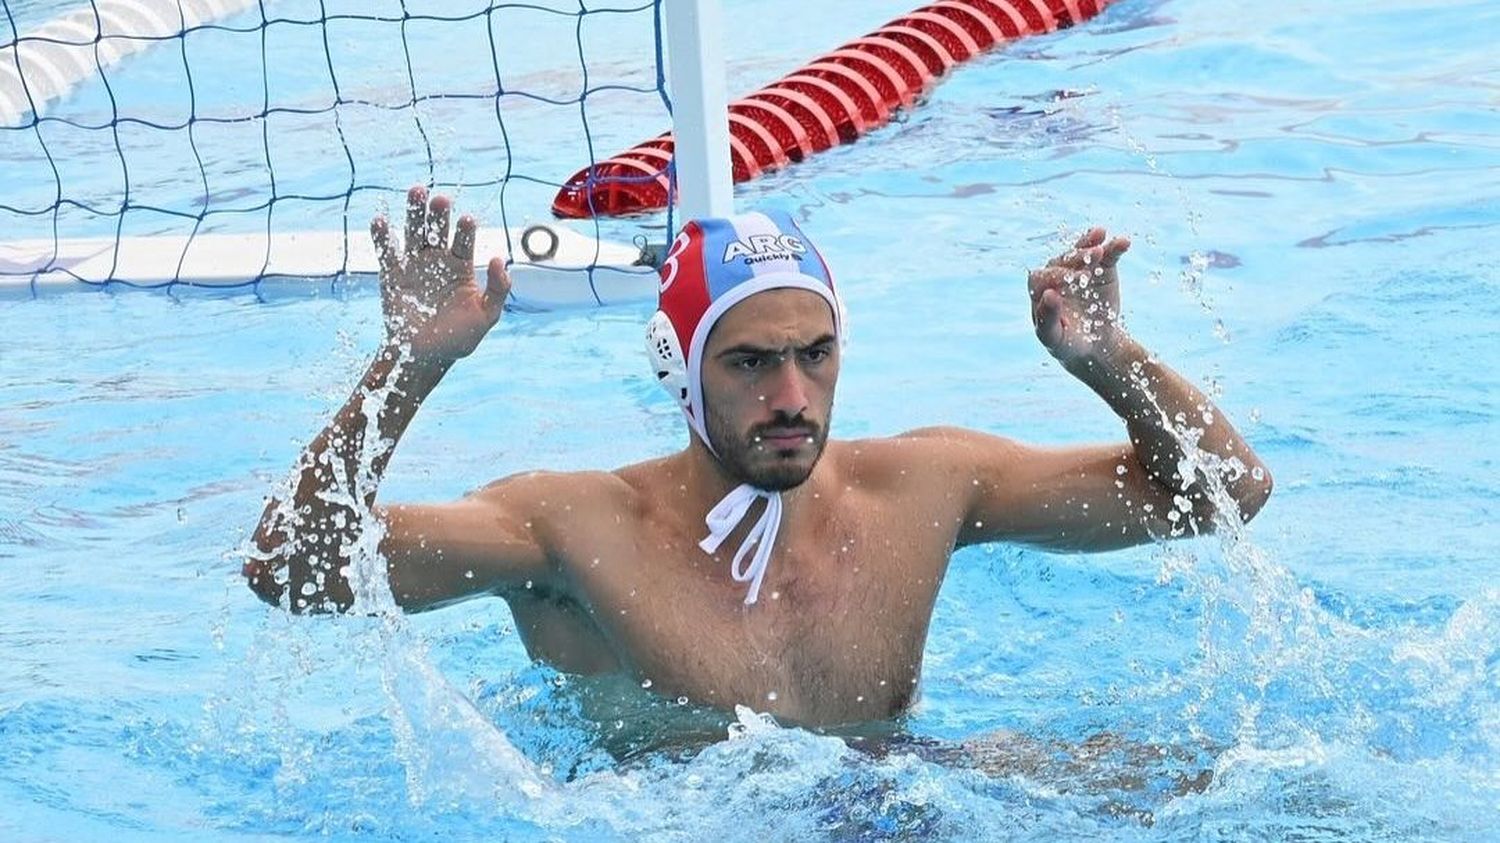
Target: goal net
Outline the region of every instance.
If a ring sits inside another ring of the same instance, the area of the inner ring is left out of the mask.
[[[550,272],[546,283],[568,288],[561,300],[603,301],[638,287],[643,240],[666,240],[667,213],[620,221],[594,220],[563,227],[550,218],[552,197],[574,171],[637,139],[643,126],[669,126],[661,0],[92,0],[62,5],[46,0],[0,0],[0,157],[7,175],[0,183],[0,286],[35,294],[48,285],[260,285],[279,279],[334,281],[375,268],[366,232],[370,215],[387,209],[400,214],[405,190],[417,182],[450,194],[485,226],[479,248]],[[523,246],[519,235],[535,222],[547,226]]]

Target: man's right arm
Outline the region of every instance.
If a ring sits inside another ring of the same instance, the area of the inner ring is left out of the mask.
[[[439,607],[477,595],[500,594],[533,586],[552,591],[565,585],[545,539],[550,524],[545,500],[587,499],[586,476],[530,472],[501,480],[449,504],[395,505],[377,511],[386,528],[380,546],[381,556],[387,561],[391,590],[398,604],[407,611],[420,611]]]
[[[273,501],[256,535],[256,552],[244,569],[253,590],[265,600],[297,612],[344,611],[352,604],[354,593],[350,580],[352,554],[369,550],[359,546],[361,533],[377,521],[380,533],[379,551],[395,601],[404,611],[419,612],[471,598],[529,586],[554,587],[558,584],[557,570],[543,540],[545,508],[536,506],[537,500],[569,494],[561,488],[571,478],[549,474],[525,474],[499,481],[453,502],[437,504],[400,504],[370,507],[361,515],[342,509],[325,510],[311,529],[278,529],[285,507]]]
[[[408,611],[420,611],[530,581],[550,583],[554,569],[539,538],[540,519],[533,514],[535,500],[558,482],[553,475],[523,475],[503,480],[451,503],[377,506],[374,493],[395,444],[420,402],[441,375],[402,368],[395,374],[383,356],[377,358],[346,405],[302,455],[291,494],[271,499],[253,538],[254,549],[243,570],[253,591],[264,600],[296,612],[347,611],[354,599],[351,564],[367,530],[379,524],[379,555],[385,562],[391,590],[399,606]],[[372,401],[378,419],[379,443],[366,443]]]
[[[494,492],[446,505],[396,508],[383,512],[374,507],[377,487],[393,450],[418,408],[456,360],[469,355],[499,318],[509,284],[501,260],[491,260],[486,288],[476,286],[473,270],[474,220],[461,218],[450,250],[448,245],[450,202],[435,196],[429,207],[425,190],[415,187],[408,195],[404,251],[398,255],[383,217],[376,218],[371,229],[381,261],[381,295],[386,337],[351,398],[301,456],[290,493],[271,500],[254,535],[254,551],[243,569],[253,590],[264,599],[296,611],[348,609],[354,597],[349,580],[356,544],[376,518],[388,524],[381,550],[389,557],[398,601],[413,608],[423,608],[503,585],[494,577],[542,575],[546,559],[526,528],[509,531],[504,513],[524,506],[524,494],[505,506]]]

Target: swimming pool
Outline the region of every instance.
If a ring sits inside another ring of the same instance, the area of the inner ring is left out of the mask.
[[[1500,831],[1500,494],[1494,441],[1500,440],[1500,273],[1488,240],[1500,219],[1492,5],[1481,2],[1262,3],[1124,0],[1087,27],[1019,45],[959,71],[903,122],[742,189],[740,207],[766,202],[798,212],[841,278],[852,321],[834,435],[876,435],[949,422],[1039,441],[1072,442],[1119,436],[1106,410],[1045,358],[1025,318],[1022,271],[1055,251],[1062,231],[1097,221],[1136,235],[1122,270],[1131,331],[1190,377],[1207,382],[1277,474],[1278,492],[1241,542],[1209,540],[1086,558],[999,546],[960,553],[937,605],[912,733],[950,741],[1001,728],[1072,743],[1103,732],[1174,749],[1167,757],[993,778],[900,752],[873,759],[833,739],[748,721],[689,761],[607,765],[573,680],[527,664],[503,604],[485,600],[411,618],[292,618],[261,606],[238,579],[239,548],[298,450],[347,394],[380,330],[377,302],[369,293],[271,298],[109,292],[0,303],[0,838],[11,840],[448,839],[1117,839],[1490,840]],[[646,306],[511,315],[425,406],[391,467],[385,499],[444,499],[512,470],[611,466],[680,446],[684,428],[640,358]],[[846,28],[833,13],[732,48],[731,86],[741,90],[913,5],[879,0]],[[1210,763],[1215,780],[1203,794],[1172,795],[1174,774]],[[725,4],[733,20],[801,8],[739,0]],[[523,795],[513,744],[536,766],[537,796]],[[1141,770],[1141,784],[1109,780],[1121,768]]]

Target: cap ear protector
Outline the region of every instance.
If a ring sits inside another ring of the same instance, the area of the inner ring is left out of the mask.
[[[646,331],[646,340],[648,355],[659,383],[685,411],[690,405],[686,359],[670,319],[665,312],[657,310],[649,322]]]

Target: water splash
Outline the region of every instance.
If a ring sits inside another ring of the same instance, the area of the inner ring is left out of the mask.
[[[1462,780],[1471,780],[1477,807],[1500,791],[1496,765],[1495,724],[1500,721],[1500,590],[1486,590],[1460,605],[1442,630],[1362,628],[1323,607],[1314,588],[1301,585],[1291,571],[1254,543],[1226,487],[1244,468],[1197,448],[1202,431],[1162,416],[1185,454],[1181,476],[1198,476],[1215,510],[1216,553],[1180,546],[1163,549],[1158,584],[1176,584],[1200,603],[1197,656],[1184,673],[1154,690],[1164,698],[1178,698],[1191,737],[1220,745],[1206,812],[1234,804],[1272,804],[1292,793],[1307,802],[1291,811],[1294,825],[1326,811],[1391,813],[1375,804],[1378,794],[1389,793],[1388,775],[1409,776],[1413,764],[1463,767]],[[1441,826],[1443,812],[1425,804],[1388,828],[1377,822],[1370,828],[1393,839]],[[1331,770],[1351,780],[1325,782]],[[1179,806],[1166,812],[1180,820],[1185,816]],[[1263,820],[1275,828],[1275,816]]]

